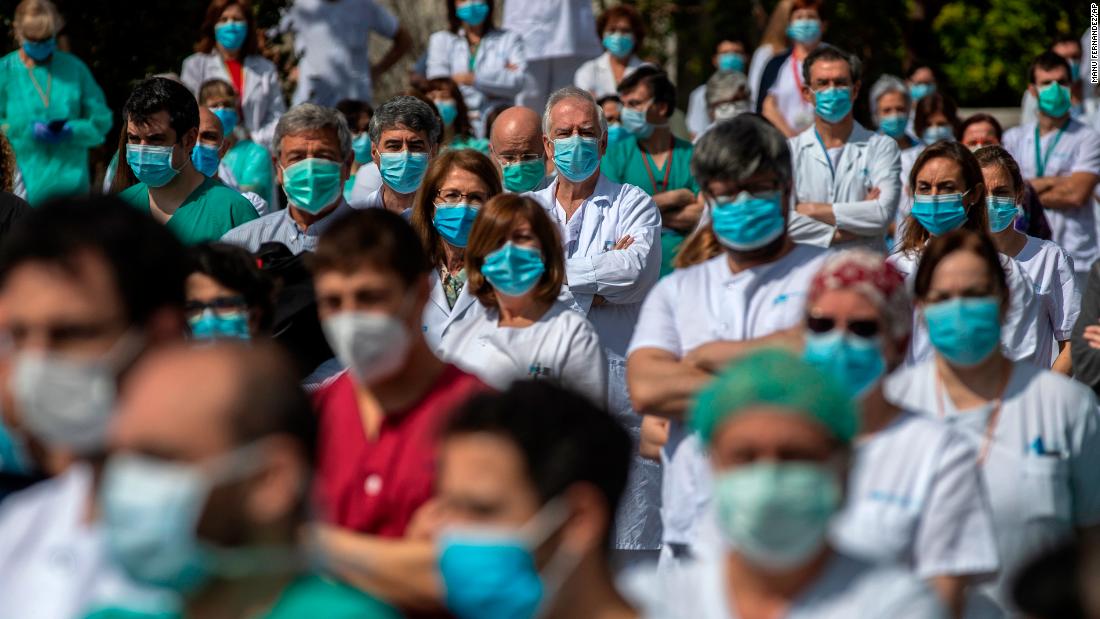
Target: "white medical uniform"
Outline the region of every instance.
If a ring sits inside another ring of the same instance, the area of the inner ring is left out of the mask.
[[[276,125],[286,108],[278,72],[274,64],[260,55],[250,55],[245,57],[242,63],[243,94],[239,93],[243,124],[248,130],[252,140],[273,152],[272,142]],[[221,55],[216,50],[209,53],[195,53],[184,60],[180,77],[181,81],[198,97],[202,84],[211,79],[218,79],[233,84]]]
[[[572,84],[577,87],[591,92],[596,99],[609,95],[617,94],[618,82],[615,78],[612,69],[610,52],[605,52],[599,56],[582,64],[575,73]],[[624,79],[637,68],[645,64],[641,59],[632,54],[627,61],[627,65],[622,77]]]
[[[788,125],[796,132],[801,132],[813,124],[814,114],[814,108],[813,104],[805,102],[802,97],[802,60],[795,61],[793,53],[784,60],[774,82],[766,94],[774,97],[779,110]]]
[[[453,325],[469,316],[477,313],[478,302],[476,297],[470,293],[468,285],[463,285],[453,307],[449,306],[443,286],[441,276],[438,268],[433,268],[430,277],[430,284],[431,288],[429,300],[425,305],[422,315],[422,332],[429,347],[434,350],[438,350],[443,339]]]
[[[909,176],[917,158],[926,146],[919,142],[914,145],[901,151],[901,163],[900,180],[902,189],[895,218],[895,241],[901,241],[905,228],[905,220],[910,214],[913,202],[909,186]]]
[[[1015,363],[986,459],[980,468],[992,512],[995,536],[1002,569],[998,582],[983,588],[1003,607],[1009,607],[1011,581],[1028,560],[1074,535],[1075,529],[1100,523],[1100,428],[1096,399],[1092,391],[1067,377],[1024,363]],[[959,412],[945,392],[939,398],[934,360],[896,373],[887,380],[886,394],[892,402],[909,410],[945,419],[980,451],[992,405]]]
[[[300,57],[298,85],[292,99],[295,105],[307,101],[331,108],[341,99],[353,99],[372,102],[373,86],[370,73],[369,38],[371,31],[389,39],[394,38],[400,25],[396,17],[372,0],[294,0],[282,19],[281,29],[294,31],[294,51]]]
[[[454,324],[440,345],[438,352],[442,358],[479,377],[489,386],[502,391],[515,381],[524,379],[547,380],[586,397],[603,409],[607,405],[607,365],[605,355],[596,331],[583,315],[561,302],[555,302],[538,321],[524,328],[499,326],[499,312],[495,309],[485,309],[479,303],[469,318]]]
[[[659,277],[661,257],[659,210],[649,195],[633,185],[615,183],[601,175],[592,193],[567,221],[565,209],[556,200],[557,179],[544,190],[526,194],[540,203],[558,227],[565,248],[567,284],[576,303],[595,328],[608,360],[608,408],[631,434],[635,442],[639,441],[641,417],[634,412],[627,392],[625,376],[625,355],[644,299]],[[658,512],[660,468],[656,463],[634,456],[629,484],[617,515],[616,548],[626,550],[656,550],[660,543],[660,520]],[[611,250],[618,241],[629,234],[634,243],[626,250]],[[605,298],[605,304],[593,306],[595,295]]]
[[[690,93],[686,117],[686,122],[688,130],[694,135],[696,141],[706,129],[707,130],[712,122],[706,101],[706,84],[704,83],[697,87]]]
[[[599,55],[603,51],[594,27],[595,21],[591,0],[504,0],[503,27],[522,36],[526,55],[528,80],[523,90],[516,98],[516,104],[526,106],[542,113],[550,93],[572,83],[576,71],[582,63]]]
[[[1073,328],[1080,312],[1081,293],[1077,286],[1072,258],[1062,249],[1054,243],[1034,237],[1028,236],[1024,248],[1014,257],[1034,283],[1035,292],[1041,301],[1043,310],[1041,314],[1049,319],[1055,341],[1060,342],[1069,340]],[[1052,364],[1059,351],[1056,346],[1053,352]]]
[[[383,184],[382,178],[379,169],[375,163],[371,162],[361,166],[356,173],[351,193],[348,201],[355,208],[363,208],[363,205],[367,203],[371,195],[380,190]]]
[[[758,103],[761,81],[763,73],[767,65],[775,55],[775,49],[770,45],[761,45],[754,50],[749,63],[747,76],[749,84],[752,109],[755,110]]]
[[[1084,205],[1073,209],[1043,209],[1052,231],[1052,240],[1062,247],[1071,257],[1081,282],[1086,281],[1088,269],[1100,256],[1097,230],[1096,201],[1090,196]],[[1074,173],[1083,172],[1100,175],[1100,133],[1076,120],[1071,119],[1053,151],[1047,152],[1059,132],[1055,130],[1040,137],[1040,145],[1046,161],[1044,176],[1068,176]],[[1025,179],[1031,179],[1037,176],[1035,145],[1035,132],[1036,124],[1032,123],[1010,129],[1004,133],[1003,144],[1017,162]]]
[[[835,226],[792,212],[789,224],[791,238],[798,242],[824,247],[832,247],[834,235],[838,229],[860,235],[861,239],[836,246],[841,247],[863,246],[884,253],[887,230],[893,221],[901,193],[900,172],[900,151],[894,139],[872,132],[853,120],[852,133],[837,155],[827,154],[817,136],[816,128],[812,126],[789,140],[794,172],[796,202],[832,203],[836,222]],[[875,187],[882,193],[876,199],[868,200],[865,195]]]
[[[475,77],[473,85],[459,85],[471,121],[478,136],[485,137],[484,121],[495,107],[511,107],[526,83],[527,62],[522,37],[514,31],[491,29],[484,34],[475,52],[473,73]],[[471,72],[469,44],[464,31],[460,29],[457,34],[449,31],[440,31],[431,35],[428,44],[426,78],[433,79]]]
[[[789,253],[775,261],[735,273],[731,273],[725,253],[693,267],[673,271],[659,282],[645,302],[628,353],[645,348],[656,348],[681,357],[704,344],[723,340],[742,341],[758,338],[798,325],[804,318],[806,296],[812,279],[825,259],[826,250],[797,243]],[[688,547],[694,554],[700,540],[701,522],[710,502],[711,490],[708,462],[697,434],[691,432],[683,422],[673,421],[670,425],[669,440],[661,451],[664,470],[661,513],[664,530],[662,561],[671,560],[679,547]]]
[[[1054,334],[1050,321],[1040,319],[1046,313],[1042,301],[1035,292],[1036,286],[1018,262],[1002,254],[1000,258],[1009,290],[1009,304],[1002,328],[1001,339],[1001,349],[1005,356],[1015,361],[1027,361],[1041,367],[1049,369],[1054,348]],[[905,365],[914,365],[932,358],[934,352],[925,323],[919,312],[914,312],[912,335]],[[909,252],[897,252],[889,255],[887,259],[905,276],[908,288],[912,293],[920,256]]]

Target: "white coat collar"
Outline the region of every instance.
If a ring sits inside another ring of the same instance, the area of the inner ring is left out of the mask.
[[[461,315],[478,299],[469,292],[470,287],[468,280],[461,290],[453,308],[449,308],[438,268],[433,267],[430,282],[431,286],[430,299],[448,317],[443,326],[449,325],[456,317]]]

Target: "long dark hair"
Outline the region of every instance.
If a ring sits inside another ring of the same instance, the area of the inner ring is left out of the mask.
[[[248,27],[248,32],[240,51],[241,59],[251,55],[259,55],[264,45],[263,34],[257,30],[250,0],[211,0],[200,28],[200,38],[194,49],[200,53],[210,53],[215,47],[215,41],[214,28],[221,16],[228,7],[236,5],[241,8]]]
[[[428,80],[425,87],[426,92],[443,89],[447,90],[456,104],[457,114],[452,126],[454,136],[469,139],[474,137],[473,130],[469,120],[468,109],[465,103],[464,98],[456,82],[449,77],[441,77]]]
[[[447,17],[449,26],[449,31],[456,34],[464,25],[462,21],[457,17],[456,10],[457,0],[446,0]],[[486,0],[489,10],[484,22],[484,35],[495,28],[493,21],[495,0]]]
[[[988,216],[985,199],[986,193],[983,175],[979,164],[973,153],[959,142],[949,141],[939,141],[925,148],[917,158],[910,172],[908,183],[911,192],[915,195],[917,175],[929,161],[939,158],[951,159],[960,166],[966,187],[963,192],[970,191],[970,199],[974,201],[968,206],[964,203],[968,218],[960,227],[982,233],[988,233]],[[900,244],[900,253],[920,253],[931,235],[911,214],[906,219],[905,231]]]

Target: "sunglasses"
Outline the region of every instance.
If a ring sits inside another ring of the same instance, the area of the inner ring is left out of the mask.
[[[872,338],[877,336],[880,331],[880,326],[878,320],[851,320],[847,322],[847,331],[856,336],[863,338]],[[824,334],[833,331],[836,327],[837,321],[831,317],[822,317],[808,316],[806,319],[807,328],[812,332],[819,334]]]

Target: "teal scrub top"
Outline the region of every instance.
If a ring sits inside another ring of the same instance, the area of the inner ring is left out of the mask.
[[[213,178],[206,178],[187,198],[169,219],[166,225],[185,244],[196,244],[207,241],[218,241],[228,230],[259,217],[252,204],[240,194]],[[120,199],[145,212],[150,213],[149,188],[143,183],[138,183],[117,195]]]
[[[222,160],[229,168],[241,192],[254,192],[271,205],[275,174],[271,156],[267,149],[251,140],[241,140],[228,151]]]
[[[476,150],[484,154],[488,155],[489,151],[489,146],[488,141],[483,138],[455,136],[446,147],[453,150],[468,149]]]
[[[112,124],[112,112],[107,106],[104,94],[86,65],[78,57],[56,50],[48,63],[34,66],[29,72],[16,50],[0,58],[0,127],[11,143],[23,176],[29,202],[35,206],[52,197],[87,194],[90,188],[88,150],[102,144]],[[52,144],[34,139],[33,123],[66,120],[72,135],[60,143]]]

